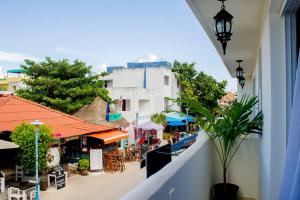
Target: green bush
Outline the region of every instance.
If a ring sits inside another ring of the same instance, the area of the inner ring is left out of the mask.
[[[35,170],[35,139],[34,126],[29,124],[23,123],[22,123],[16,127],[11,136],[12,141],[15,143],[20,146],[18,156],[20,163],[24,168],[26,170],[31,174],[34,174]],[[50,142],[53,140],[51,133],[51,129],[48,127],[44,125],[43,124],[40,128],[38,142],[38,155],[39,173],[44,172],[47,168],[47,154],[49,147]]]
[[[78,168],[80,171],[84,171],[89,169],[89,160],[85,159],[80,159],[78,164]]]

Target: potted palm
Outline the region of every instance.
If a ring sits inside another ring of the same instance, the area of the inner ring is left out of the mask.
[[[225,108],[212,111],[202,107],[200,103],[192,100],[185,100],[185,102],[192,112],[198,115],[197,120],[199,124],[206,132],[214,146],[222,166],[223,178],[223,183],[216,184],[213,186],[214,196],[216,200],[232,200],[236,199],[237,194],[239,187],[235,185],[227,182],[227,171],[230,164],[237,151],[248,135],[252,133],[261,134],[263,121],[263,116],[261,110],[253,117],[253,109],[258,103],[258,97],[253,97],[243,96],[241,100]]]

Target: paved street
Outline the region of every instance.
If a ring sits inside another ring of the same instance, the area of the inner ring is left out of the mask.
[[[146,179],[146,173],[145,168],[140,170],[138,162],[132,162],[130,163],[126,163],[126,170],[122,173],[108,173],[93,175],[85,176],[77,175],[73,176],[68,179],[68,184],[66,188],[60,190],[56,190],[53,188],[48,189],[46,192],[41,192],[41,200],[92,200],[115,200],[119,199],[128,192],[140,183]],[[0,200],[7,200],[7,193],[2,193],[0,196]]]

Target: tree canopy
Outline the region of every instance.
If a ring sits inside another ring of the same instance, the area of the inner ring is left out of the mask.
[[[76,60],[71,64],[67,59],[56,61],[52,60],[51,58],[47,57],[45,61],[37,62],[30,60],[25,60],[25,65],[21,65],[21,68],[23,68],[28,79],[25,79],[24,82],[27,86],[27,88],[18,90],[17,94],[22,97],[39,103],[46,106],[59,110],[66,113],[73,113],[94,100],[94,98],[98,96],[104,100],[109,101],[111,100],[108,95],[108,91],[103,86],[104,82],[99,79],[98,75],[94,76],[88,76],[91,71],[91,66],[87,66],[83,61]]]
[[[195,68],[196,63],[189,63],[185,62],[181,63],[177,61],[174,61],[172,70],[175,74],[175,75],[181,86],[180,98],[186,98],[195,100],[201,103],[205,108],[212,109],[218,106],[218,100],[222,98],[225,94],[225,88],[227,84],[226,80],[219,82],[212,77],[213,76],[208,75],[203,72],[198,72]]]

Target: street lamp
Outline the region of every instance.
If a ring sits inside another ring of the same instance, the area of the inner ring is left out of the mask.
[[[233,31],[233,26],[232,22],[233,16],[228,12],[225,9],[224,1],[227,1],[225,0],[217,0],[222,2],[221,10],[218,12],[214,18],[215,22],[214,29],[216,37],[217,35],[217,40],[219,40],[221,42],[223,50],[224,56],[226,53],[227,42],[231,39],[231,38]]]
[[[236,71],[236,76],[239,80],[242,76],[243,78],[243,72],[244,74],[243,70],[244,71],[242,67],[240,66],[241,62],[244,62],[241,60],[236,60],[238,61],[235,61],[239,63],[237,68]]]
[[[29,124],[34,125],[35,139],[35,152],[36,168],[36,200],[39,200],[39,189],[38,184],[39,186],[38,171],[38,136],[40,128],[41,125],[44,124],[44,123],[38,120],[36,120],[32,122]]]

